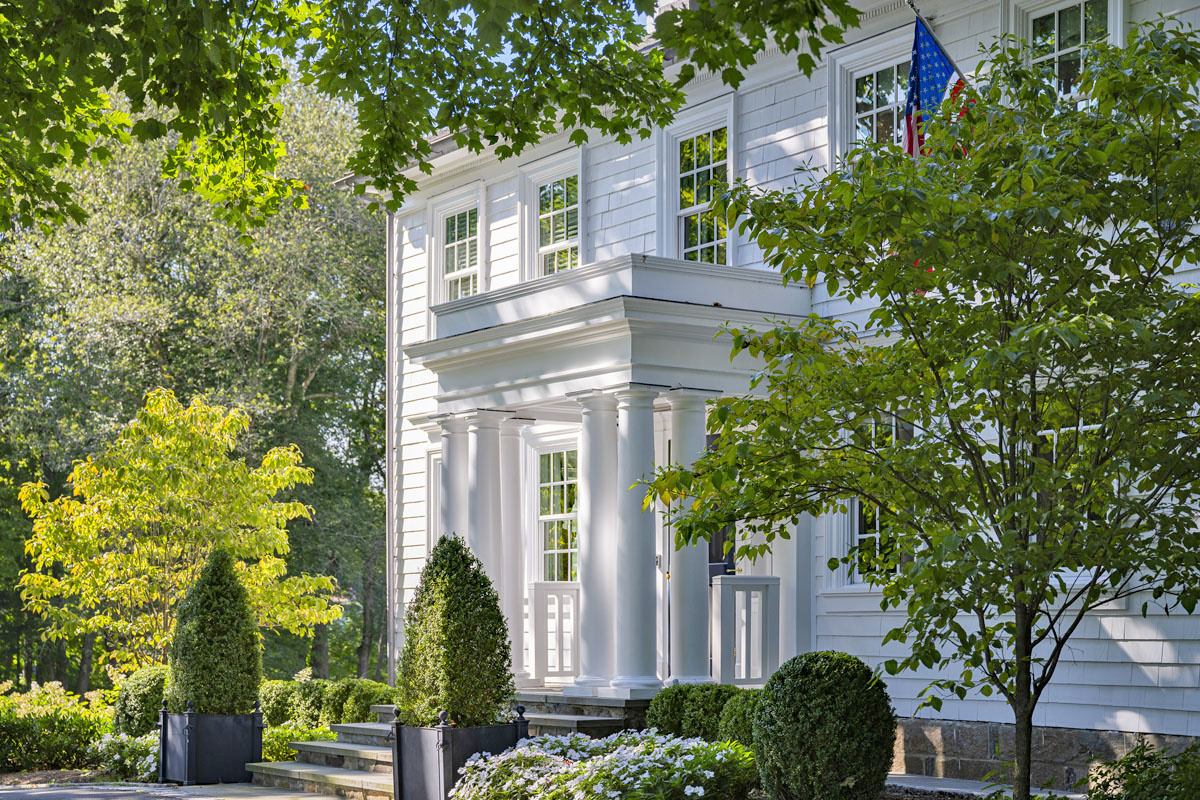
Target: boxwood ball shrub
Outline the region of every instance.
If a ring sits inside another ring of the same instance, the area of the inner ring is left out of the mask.
[[[740,688],[725,684],[697,684],[685,695],[683,717],[681,726],[682,736],[689,738],[700,738],[711,742],[718,741],[719,724],[722,712],[727,702],[741,692]]]
[[[426,563],[406,619],[406,634],[397,681],[397,714],[402,723],[412,726],[434,726],[441,711],[448,712],[451,723],[460,727],[496,724],[508,713],[514,690],[510,666],[510,646],[506,621],[500,608],[498,596],[482,565],[459,536],[448,535],[439,538]]]
[[[694,685],[681,684],[667,687],[657,693],[650,702],[646,714],[646,726],[671,736],[681,736],[682,732],[686,698],[694,688]]]
[[[311,679],[296,683],[291,709],[291,720],[306,727],[315,727],[319,725],[324,704],[324,696],[327,689],[331,684],[328,680],[320,679]]]
[[[762,697],[762,689],[743,689],[731,697],[724,706],[721,712],[718,727],[717,740],[737,742],[748,747],[753,747],[753,727],[754,717]]]
[[[892,761],[896,724],[895,716],[884,685],[861,660],[844,653],[821,651],[802,654],[784,663],[766,682],[753,725],[754,749],[763,788],[770,797],[794,800],[879,800]]]
[[[189,590],[179,606],[175,632],[169,652],[171,672],[168,693],[169,710],[177,713],[186,711],[188,702],[192,701],[196,712],[210,714],[245,714],[253,711],[262,677],[262,662],[258,628],[253,618],[247,590],[235,572],[233,556],[225,550],[215,548],[208,558],[197,581]]]
[[[155,730],[161,705],[165,695],[168,672],[168,667],[164,665],[155,665],[140,669],[129,675],[121,685],[114,708],[113,727],[114,733],[137,737],[150,733]]]
[[[294,681],[282,680],[270,680],[264,682],[259,689],[259,698],[263,713],[264,723],[268,726],[278,726],[292,719],[294,700],[298,683]]]

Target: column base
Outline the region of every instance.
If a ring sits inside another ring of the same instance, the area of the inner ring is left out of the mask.
[[[656,677],[641,675],[633,676],[619,676],[612,679],[610,683],[610,687],[615,690],[650,690],[657,691],[662,688],[663,683]]]
[[[670,676],[665,682],[665,686],[671,686],[685,684],[711,684],[716,682],[710,675],[684,676]]]
[[[595,676],[582,676],[574,679],[573,684],[563,685],[562,692],[564,696],[580,696],[593,697],[598,696],[597,690],[608,687],[611,679]]]
[[[513,674],[514,687],[518,690],[529,687],[539,685],[539,682],[523,672]]]

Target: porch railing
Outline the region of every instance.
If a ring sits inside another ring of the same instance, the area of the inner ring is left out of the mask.
[[[744,686],[761,685],[779,666],[779,598],[780,578],[775,576],[719,575],[712,578],[711,615],[712,677],[716,682]]]
[[[530,583],[533,663],[534,674],[530,677],[541,682],[565,680],[578,676],[579,630],[578,626],[579,582],[542,581]]]

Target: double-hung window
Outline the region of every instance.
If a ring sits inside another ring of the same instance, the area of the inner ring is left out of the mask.
[[[471,208],[454,214],[446,215],[444,222],[443,265],[443,299],[449,301],[476,294],[479,290],[479,241],[478,208]]]
[[[728,225],[726,215],[713,211],[710,207],[714,196],[713,187],[715,183],[729,183],[728,127],[722,126],[677,141],[678,186],[679,194],[678,211],[681,255],[684,260],[718,264],[728,264]]]
[[[852,505],[849,533],[848,547],[857,548],[855,560],[847,574],[848,583],[875,583],[874,577],[896,567],[890,554],[894,539],[889,533],[889,516],[876,505],[865,500],[856,500]],[[863,445],[872,449],[885,449],[899,443],[912,441],[914,433],[913,423],[902,415],[889,413],[860,426],[854,434]]]
[[[1068,95],[1073,92],[1082,68],[1082,48],[1085,43],[1102,40],[1109,36],[1109,11],[1108,0],[1086,0],[1049,11],[1031,14],[1031,33],[1032,61],[1034,65],[1052,65],[1060,93]]]
[[[578,266],[580,261],[579,217],[580,213],[579,190],[579,178],[576,173],[547,182],[538,186],[538,213],[537,217],[538,239],[537,259],[539,275],[543,276],[556,273]]]
[[[904,114],[911,62],[906,59],[854,75],[854,138],[857,143],[874,142],[901,142],[905,119]]]
[[[578,579],[578,452],[574,448],[540,453],[538,479],[538,524],[542,554],[542,579],[546,581],[573,581]]]

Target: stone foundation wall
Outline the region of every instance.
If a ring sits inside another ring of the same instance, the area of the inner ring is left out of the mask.
[[[903,718],[898,725],[893,764],[894,772],[978,781],[991,779],[988,775],[1010,776],[1014,750],[1014,725],[1006,723],[966,722]],[[1178,751],[1196,742],[1193,737],[1049,727],[1034,727],[1032,775],[1035,786],[1049,785],[1059,789],[1069,788],[1087,775],[1092,765],[1122,757],[1141,741],[1173,751]]]

